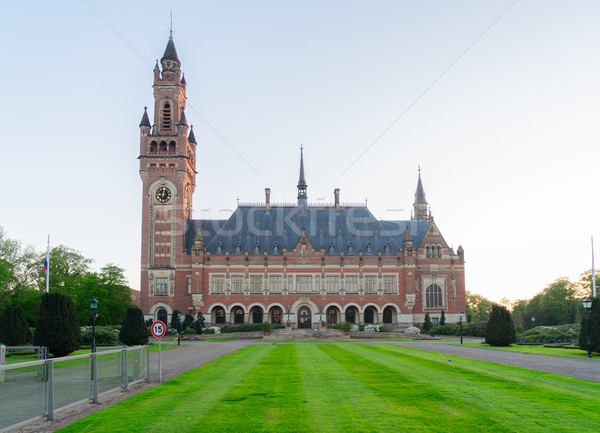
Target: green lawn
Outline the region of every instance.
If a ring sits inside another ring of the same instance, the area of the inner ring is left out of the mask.
[[[544,355],[549,355],[573,358],[587,359],[587,353],[588,352],[576,349],[552,348],[545,347],[542,345],[536,345],[532,346],[526,345],[513,345],[506,347],[496,347],[483,343],[478,342],[474,343],[470,343],[464,344],[464,346],[494,350],[501,350],[515,352],[528,353]],[[600,360],[600,356],[594,353],[593,360]]]
[[[529,370],[387,345],[333,344],[252,345],[187,373],[64,427],[61,432],[158,432],[165,431],[188,432],[368,432],[571,432],[598,431],[600,415],[597,409],[600,396],[598,384]]]
[[[265,343],[276,342],[287,342],[287,343],[291,342],[302,343],[325,342],[331,343],[332,342],[362,342],[366,340],[352,339],[270,339],[268,340],[264,340]]]

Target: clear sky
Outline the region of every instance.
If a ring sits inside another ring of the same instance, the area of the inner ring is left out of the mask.
[[[174,39],[188,84],[187,122],[192,123],[198,143],[198,179],[194,202],[194,218],[225,218],[240,201],[264,201],[264,187],[272,188],[272,201],[295,201],[300,142],[304,145],[309,202],[333,201],[333,188],[341,188],[341,202],[363,202],[366,197],[372,214],[381,219],[409,219],[420,164],[423,183],[436,222],[450,246],[465,248],[467,289],[495,300],[529,298],[559,276],[575,277],[591,267],[590,234],[600,241],[598,193],[600,145],[600,1],[376,1],[72,1],[11,2],[3,6],[0,21],[3,63],[0,74],[5,102],[0,107],[2,153],[0,223],[10,236],[44,251],[48,233],[53,246],[63,243],[94,259],[97,268],[111,261],[125,268],[132,288],[139,288],[142,185],[138,173],[139,127],[144,105],[152,106],[152,68],[167,44],[170,10],[173,14]]]

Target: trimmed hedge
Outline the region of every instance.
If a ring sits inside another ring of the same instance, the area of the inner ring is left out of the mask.
[[[263,323],[258,324],[246,324],[230,326],[224,326],[220,328],[222,333],[250,332],[263,331]],[[271,324],[271,329],[281,329],[285,326],[276,324]],[[210,333],[205,330],[204,333]]]
[[[566,325],[548,326],[538,326],[521,333],[517,337],[518,343],[538,343],[542,344],[549,343],[559,343],[563,342],[574,343],[578,341],[580,330],[580,324],[567,324]]]

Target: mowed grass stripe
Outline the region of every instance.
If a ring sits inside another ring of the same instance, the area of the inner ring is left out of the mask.
[[[277,345],[275,346],[253,346],[254,348],[267,347],[272,351],[247,373],[245,378],[230,389],[213,408],[209,413],[197,420],[196,425],[192,426],[188,431],[199,431],[207,429],[212,432],[305,432],[312,431],[312,416],[306,408],[303,381],[298,364],[297,345]]]
[[[594,431],[600,423],[600,417],[594,410],[600,398],[600,391],[591,383],[529,370],[455,357],[442,356],[424,352],[411,354],[409,349],[387,346],[357,346],[353,349],[344,345],[343,351],[350,351],[357,356],[352,365],[359,359],[369,358],[373,370],[395,372],[404,389],[409,386],[411,398],[419,407],[421,413],[426,412],[428,402],[433,420],[445,411],[468,414],[466,419],[444,416],[439,423],[455,431],[455,419],[465,428],[476,428],[485,431],[522,431],[525,425],[530,432],[561,431],[571,431],[574,425]],[[359,376],[368,382],[371,375],[358,371]],[[419,390],[428,390],[429,397],[425,398]],[[413,400],[414,392],[421,393],[420,397]],[[374,384],[381,383],[380,379],[373,378]]]
[[[356,432],[375,431],[390,432],[397,431],[398,425],[403,420],[402,413],[395,407],[385,402],[358,379],[344,369],[328,354],[321,349],[322,345],[308,345],[302,344],[297,347],[299,358],[299,365],[304,381],[304,392],[306,396],[308,410],[312,413],[314,421],[313,427],[315,432],[329,432],[352,431]]]
[[[120,403],[92,414],[60,430],[62,432],[121,432],[142,431],[147,432],[178,431],[190,431],[190,425],[195,425],[196,421],[212,408],[237,383],[245,379],[248,372],[258,364],[270,351],[269,346],[255,346],[245,348],[167,381],[161,385],[135,395]]]

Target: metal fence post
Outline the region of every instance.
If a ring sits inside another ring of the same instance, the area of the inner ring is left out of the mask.
[[[128,353],[127,348],[122,349],[123,369],[123,389],[124,391],[128,391]]]
[[[48,377],[47,384],[47,420],[54,420],[53,413],[54,396],[53,375],[53,361],[48,359],[46,364],[47,372],[47,379]]]
[[[150,347],[146,345],[147,355],[146,376],[146,382],[150,382]]]
[[[6,346],[2,345],[0,345],[0,366],[5,365],[5,354]],[[4,370],[0,370],[0,383],[4,382],[4,374],[5,376]]]
[[[98,380],[97,359],[97,352],[91,354],[92,363],[93,385],[93,389],[92,402],[94,403],[98,403]]]

